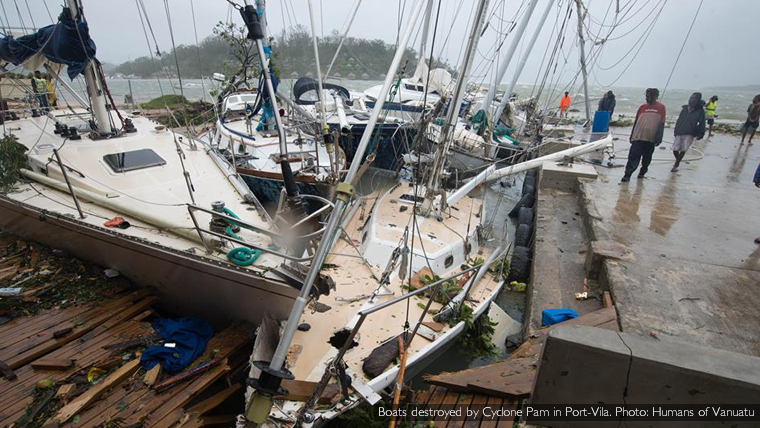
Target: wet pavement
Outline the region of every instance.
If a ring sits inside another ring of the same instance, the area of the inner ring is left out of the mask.
[[[616,142],[617,159],[613,168],[598,167],[599,179],[584,186],[592,228],[597,240],[609,239],[629,247],[635,258],[630,261],[607,261],[606,265],[612,294],[624,332],[661,336],[668,335],[727,350],[760,356],[760,246],[752,241],[760,234],[760,190],[753,185],[752,177],[760,159],[760,144],[739,146],[739,138],[715,134],[710,140],[696,141],[676,174],[670,172],[673,156],[668,143],[655,150],[654,159],[645,179],[632,178],[629,183],[620,183],[629,145],[626,137]],[[621,136],[629,135],[630,129],[615,130]],[[672,129],[666,129],[666,140],[672,140]]]

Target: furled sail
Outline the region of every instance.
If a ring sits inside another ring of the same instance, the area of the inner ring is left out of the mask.
[[[71,18],[69,10],[65,7],[56,24],[43,27],[36,32],[16,38],[8,34],[0,40],[0,60],[17,65],[22,65],[29,70],[36,70],[46,62],[68,66],[67,74],[72,80],[83,71],[91,59],[94,59],[96,52],[96,45],[90,37],[87,23],[79,17],[75,20]]]

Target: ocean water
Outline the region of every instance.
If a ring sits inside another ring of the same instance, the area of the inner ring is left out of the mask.
[[[123,104],[125,95],[130,94],[130,86],[136,102],[146,102],[163,94],[183,94],[190,100],[211,99],[208,93],[214,89],[215,83],[209,80],[191,79],[183,79],[182,90],[177,79],[135,79],[131,80],[121,79],[110,79],[107,83],[116,103]],[[717,91],[713,90],[704,91],[698,88],[692,90],[668,89],[661,101],[666,105],[669,118],[675,119],[693,91],[701,91],[705,100],[714,94],[720,97],[717,111],[718,121],[735,122],[743,121],[746,117],[746,110],[752,99],[756,94],[748,91],[734,90]],[[598,87],[589,87],[592,115],[601,96],[608,90],[612,89],[616,96],[615,116],[632,117],[637,109],[644,101],[645,88],[623,87],[604,88]],[[353,91],[360,92],[367,88],[383,83],[379,81],[363,80],[329,80]],[[559,102],[559,97],[563,91],[563,87],[545,88],[540,100],[550,108],[556,108]],[[584,111],[583,95],[582,90],[575,90],[570,93],[572,101],[571,110]],[[530,96],[536,90],[531,84],[517,84],[515,91],[520,97]],[[281,84],[279,90],[288,94],[294,81],[286,78]],[[83,86],[74,84],[75,91],[83,93]],[[65,92],[60,89],[59,90],[65,97]]]

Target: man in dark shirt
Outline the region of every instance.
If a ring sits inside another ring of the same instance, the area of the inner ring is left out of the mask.
[[[658,88],[648,88],[645,93],[646,103],[640,106],[637,112],[635,121],[630,139],[631,145],[629,153],[624,175],[620,182],[629,182],[631,175],[636,171],[641,161],[641,168],[637,178],[644,178],[650,164],[655,147],[661,145],[663,136],[666,113],[666,109],[664,105],[658,102],[659,92]]]
[[[599,102],[598,107],[598,111],[608,111],[610,115],[610,121],[612,121],[612,118],[616,104],[616,100],[613,92],[611,90],[604,94],[603,98]]]
[[[750,136],[748,141],[748,145],[752,145],[752,140],[758,127],[760,124],[760,95],[756,95],[747,110],[748,114],[747,119],[741,129],[742,135],[740,146],[743,144],[748,130],[750,130]]]

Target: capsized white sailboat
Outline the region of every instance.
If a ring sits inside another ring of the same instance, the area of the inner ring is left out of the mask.
[[[116,270],[138,284],[154,286],[168,307],[216,321],[242,319],[258,323],[265,312],[285,318],[298,294],[298,275],[282,273],[284,261],[290,266],[310,259],[291,249],[307,246],[310,239],[318,239],[319,230],[310,232],[305,240],[279,233],[255,198],[237,178],[234,170],[212,147],[178,134],[138,114],[126,114],[106,108],[106,91],[85,22],[77,1],[71,0],[58,23],[39,31],[79,39],[77,46],[50,46],[50,42],[20,56],[2,57],[5,61],[26,65],[44,61],[58,68],[62,49],[71,51],[66,63],[72,77],[83,71],[88,87],[90,108],[50,109],[43,105],[31,107],[44,113],[32,117],[30,108],[17,112],[22,118],[3,125],[7,145],[11,134],[25,148],[26,166],[20,170],[25,180],[0,198],[0,228]],[[38,34],[21,41],[5,38],[2,43],[31,45]],[[57,48],[54,56],[47,48]]]

